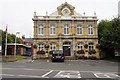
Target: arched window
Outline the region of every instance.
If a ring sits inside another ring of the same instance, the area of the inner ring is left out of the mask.
[[[39,24],[38,27],[38,33],[39,35],[43,35],[44,34],[43,30],[44,32],[44,26],[41,24]]]
[[[83,25],[79,24],[77,26],[77,33],[78,35],[82,34],[82,26]]]
[[[69,34],[69,24],[65,24],[64,27],[64,34],[67,35]]]
[[[44,44],[39,44],[38,47],[38,51],[44,50]]]
[[[91,35],[93,34],[93,25],[88,25],[88,34]]]
[[[56,45],[55,44],[51,44],[50,47],[50,51],[55,51],[56,49]]]
[[[89,43],[89,50],[94,50],[94,46],[93,43]]]
[[[50,26],[50,33],[51,35],[55,35],[56,31],[55,33],[55,26],[56,25],[52,24]]]
[[[82,43],[79,43],[78,46],[78,50],[83,50],[83,46]]]

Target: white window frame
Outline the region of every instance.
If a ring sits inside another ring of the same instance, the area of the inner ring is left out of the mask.
[[[91,25],[88,25],[88,35],[94,35],[94,30],[93,25],[89,24]]]
[[[52,51],[56,50],[56,45],[55,44],[51,44],[50,47],[50,51]]]
[[[38,47],[38,51],[44,50],[44,44],[39,44]]]
[[[93,43],[89,43],[89,50],[95,50],[94,49],[94,44]],[[91,48],[92,49],[90,49],[90,48]]]
[[[83,25],[79,24],[77,26],[77,35],[82,35],[82,26]]]
[[[65,24],[64,27],[64,35],[69,35],[69,24]]]
[[[42,24],[38,24],[38,35],[44,35],[44,25]]]
[[[56,35],[56,28],[55,24],[51,24],[50,27],[50,35]]]
[[[84,44],[80,43],[78,45],[78,50],[83,50],[83,45]]]

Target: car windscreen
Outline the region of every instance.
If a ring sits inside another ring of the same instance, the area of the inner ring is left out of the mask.
[[[62,54],[62,51],[54,51],[53,55],[54,54]]]

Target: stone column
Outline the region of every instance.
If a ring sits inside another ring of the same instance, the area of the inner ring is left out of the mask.
[[[73,52],[72,56],[76,55],[75,54],[75,38],[73,36]]]
[[[62,50],[62,42],[60,37],[59,40],[59,50]]]

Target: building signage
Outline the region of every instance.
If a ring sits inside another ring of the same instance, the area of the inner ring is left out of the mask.
[[[120,51],[119,50],[115,50],[115,56],[120,56]]]

